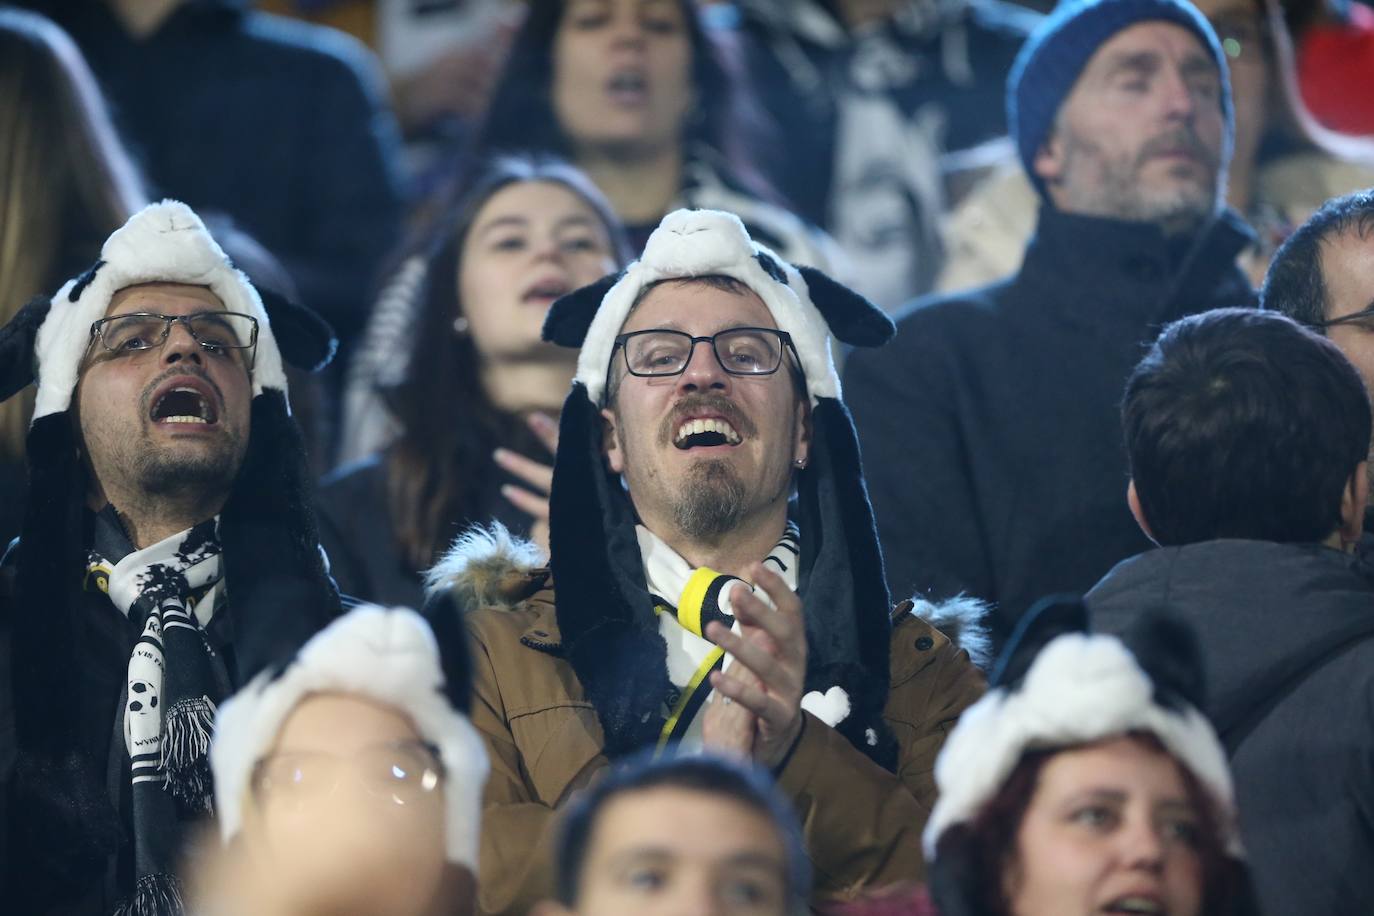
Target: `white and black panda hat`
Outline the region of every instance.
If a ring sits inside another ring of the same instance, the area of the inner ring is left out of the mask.
[[[51,824],[51,836],[35,838],[35,846],[52,847],[54,862],[105,854],[90,848],[98,831],[81,829],[89,811],[64,828],[62,810],[81,811],[74,768],[104,771],[104,761],[77,766],[89,742],[72,710],[78,707],[74,629],[85,589],[88,473],[80,455],[79,429],[71,408],[82,361],[92,342],[92,324],[103,317],[116,291],[147,282],[173,282],[207,287],[231,310],[255,316],[259,325],[247,452],[218,522],[225,586],[234,608],[233,672],[242,680],[293,651],[339,612],[339,598],[318,545],[310,494],[310,477],[301,433],[289,413],[284,361],[312,371],[328,362],[337,343],[328,325],[310,310],[279,295],[260,292],[232,263],[193,210],[171,199],[141,209],[105,241],[98,262],[51,297],[33,299],[0,332],[0,401],[37,383],[35,414],[25,443],[31,478],[22,531],[13,556],[15,604],[26,612],[12,615],[14,654],[12,670],[20,769],[35,822]]]
[[[858,748],[889,767],[896,765],[896,747],[881,719],[889,684],[890,605],[872,513],[862,475],[857,440],[831,356],[831,336],[855,346],[881,346],[896,332],[891,319],[865,298],[812,268],[790,265],[751,239],[736,215],[710,210],[678,210],[666,216],[650,237],[641,257],[623,271],[557,300],[544,326],[544,339],[581,350],[573,386],[562,411],[551,499],[550,543],[557,616],[565,653],[598,714],[611,758],[633,752],[656,741],[663,724],[662,700],[669,688],[665,650],[647,590],[632,506],[623,488],[604,464],[600,415],[617,336],[641,292],[657,282],[715,275],[735,278],[757,294],[796,349],[811,404],[812,440],[808,467],[797,472],[795,516],[801,530],[799,584],[811,647],[806,690],[825,694],[838,685],[848,696],[850,712],[835,726]]]
[[[310,639],[292,661],[275,673],[265,672],[220,706],[210,755],[221,839],[227,843],[241,832],[255,766],[273,746],[289,714],[309,695],[328,692],[356,695],[397,710],[408,717],[423,740],[437,748],[445,773],[445,850],[447,860],[477,873],[482,793],[490,767],[483,740],[469,720],[471,675],[464,638],[454,621],[454,633],[446,633],[441,647],[428,623],[414,610],[363,604],[353,608]]]
[[[1233,785],[1225,751],[1212,725],[1202,713],[1204,690],[1201,655],[1193,630],[1176,617],[1162,610],[1143,615],[1123,638],[1088,632],[1087,609],[1076,597],[1056,596],[1038,602],[1022,619],[994,669],[988,693],[963,712],[936,760],[935,773],[939,797],[922,835],[933,895],[942,912],[957,916],[982,912],[970,899],[972,871],[960,845],[940,842],[954,829],[973,822],[996,795],[1026,752],[1084,745],[1132,733],[1152,734],[1197,780],[1210,799],[1226,852],[1246,891],[1231,901],[1234,913],[1248,912],[1250,893],[1238,825]]]

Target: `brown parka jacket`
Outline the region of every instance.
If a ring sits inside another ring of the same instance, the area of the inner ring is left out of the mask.
[[[606,766],[601,725],[570,664],[562,658],[551,575],[525,546],[497,537],[467,541],[469,550],[454,553],[431,574],[431,583],[446,590],[464,617],[473,653],[474,692],[471,719],[485,740],[492,771],[486,788],[479,869],[479,910],[485,914],[525,914],[534,902],[553,895],[553,830],[557,810]],[[960,713],[983,694],[986,682],[968,653],[904,602],[893,611],[890,696],[883,716],[899,744],[899,767],[896,776],[877,765],[834,730],[808,713],[799,742],[776,777],[781,790],[793,800],[815,872],[815,902],[844,899],[864,888],[923,878],[920,838],[936,794],[932,773],[936,755]],[[921,609],[976,647],[982,606],[971,601]]]

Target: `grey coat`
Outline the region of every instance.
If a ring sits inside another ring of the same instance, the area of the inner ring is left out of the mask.
[[[1272,916],[1374,913],[1374,569],[1353,557],[1322,546],[1221,539],[1182,547],[1157,549],[1120,563],[1086,597],[1097,628],[1120,633],[1136,615],[1156,605],[1172,608],[1192,623],[1201,639],[1208,684],[1208,712],[1227,747],[1235,778],[1243,837],[1264,911]]]

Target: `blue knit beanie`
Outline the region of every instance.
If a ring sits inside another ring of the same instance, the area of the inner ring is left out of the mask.
[[[1026,173],[1042,197],[1046,195],[1045,187],[1032,168],[1036,156],[1048,138],[1060,106],[1073,87],[1086,64],[1099,47],[1119,31],[1144,21],[1166,21],[1192,31],[1215,60],[1221,79],[1221,104],[1225,124],[1222,157],[1223,165],[1229,161],[1233,134],[1233,109],[1226,58],[1210,23],[1188,0],[1064,0],[1033,32],[1019,53],[1009,75],[1006,100],[1009,130]]]

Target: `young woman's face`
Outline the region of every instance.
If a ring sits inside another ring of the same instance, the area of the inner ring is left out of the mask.
[[[1012,916],[1084,916],[1107,913],[1147,913],[1162,916],[1199,916],[1203,894],[1203,879],[1198,840],[1204,821],[1191,800],[1176,761],[1170,756],[1129,736],[1055,754],[1044,766],[1017,834],[1014,858],[1003,871],[1003,888]]]
[[[552,99],[556,117],[579,158],[589,151],[621,155],[640,155],[680,143],[686,119],[695,101],[691,83],[692,54],[683,4],[676,0],[568,0],[554,41]]]
[[[481,207],[463,243],[458,281],[459,300],[475,347],[486,361],[526,360],[544,353],[551,359],[574,352],[543,343],[539,334],[549,308],[556,298],[595,281],[617,269],[609,233],[595,210],[581,197],[560,184],[546,181],[527,181],[508,185],[491,196]]]

